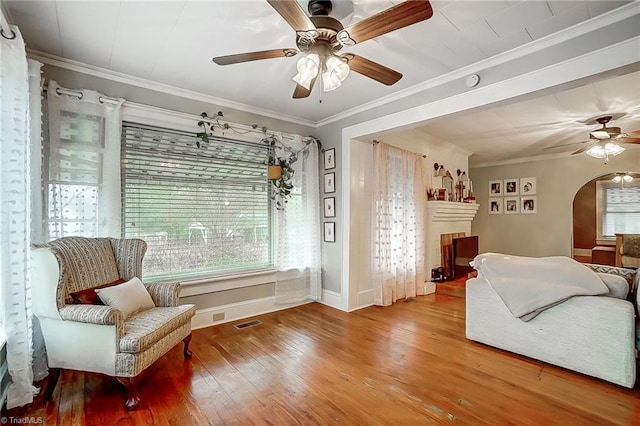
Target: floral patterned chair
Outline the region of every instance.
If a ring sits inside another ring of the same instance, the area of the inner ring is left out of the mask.
[[[615,261],[615,266],[619,267],[636,268],[640,268],[640,234],[625,234],[617,233],[616,236]]]
[[[66,237],[32,247],[32,268],[33,310],[40,323],[45,342],[50,373],[49,383],[45,392],[45,399],[51,398],[60,374],[60,368],[102,373],[117,378],[128,390],[127,409],[134,410],[140,400],[136,391],[136,379],[140,373],[182,340],[184,344],[184,358],[191,358],[188,347],[191,337],[191,319],[195,313],[195,306],[191,304],[179,305],[180,284],[176,283],[154,283],[141,285],[142,261],[148,245],[141,239],[132,239]],[[103,295],[97,296],[104,289],[117,296],[116,301],[108,300],[106,306],[102,301]],[[142,300],[140,307],[130,305],[138,299]],[[137,289],[138,293],[127,293],[129,288]]]

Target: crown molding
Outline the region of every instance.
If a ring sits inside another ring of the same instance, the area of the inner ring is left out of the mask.
[[[318,127],[315,122],[257,107],[192,91],[174,86],[118,72],[50,54],[34,50],[27,49],[27,56],[45,64],[96,77],[172,95],[229,108],[310,127]]]
[[[443,85],[493,67],[524,57],[586,34],[617,23],[625,19],[638,15],[640,11],[640,2],[634,2],[565,29],[533,41],[523,46],[519,46],[507,51],[431,79],[417,84],[370,102],[334,115],[317,122],[317,128],[349,117],[353,115],[373,109],[435,87]]]

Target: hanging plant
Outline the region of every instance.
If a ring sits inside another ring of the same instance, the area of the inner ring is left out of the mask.
[[[277,209],[282,210],[289,199],[294,188],[293,181],[294,170],[291,165],[298,160],[298,154],[314,142],[319,150],[322,147],[320,141],[311,135],[303,139],[305,146],[296,152],[281,142],[276,135],[267,133],[267,127],[261,127],[260,129],[264,135],[261,141],[269,146],[269,154],[267,164],[268,178],[271,183],[270,197],[274,200]],[[223,113],[219,111],[215,117],[209,117],[205,111],[200,116],[204,119],[197,123],[204,131],[196,133],[196,145],[199,149],[202,143],[209,143],[209,136],[213,135],[213,131],[218,128],[224,131],[228,129],[241,133],[247,133],[233,128],[227,123],[220,123],[220,118],[223,117]],[[276,154],[276,147],[285,154],[280,155]],[[254,124],[252,128],[257,130],[258,126]]]
[[[220,111],[218,111],[215,117],[209,117],[206,112],[201,112],[201,117],[209,121],[202,120],[197,123],[198,127],[201,127],[204,131],[196,133],[196,136],[199,140],[196,141],[196,145],[199,149],[201,146],[201,142],[208,143],[209,141],[208,137],[213,135],[213,131],[217,128],[224,130],[230,129],[231,128],[228,123],[220,123],[220,118],[223,117],[223,113]]]
[[[265,131],[265,136],[262,140],[262,142],[269,145],[268,170],[268,177],[272,185],[270,197],[275,201],[275,205],[278,210],[283,209],[285,203],[287,203],[294,188],[293,181],[294,170],[291,165],[297,160],[297,152],[293,152],[281,143],[275,135],[266,135]],[[279,144],[288,155],[284,156],[276,156],[276,145]]]

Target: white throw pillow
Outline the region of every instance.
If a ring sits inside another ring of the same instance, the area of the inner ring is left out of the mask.
[[[102,302],[106,305],[121,311],[125,318],[138,311],[153,308],[155,305],[150,295],[139,278],[135,277],[125,283],[110,287],[95,290]]]
[[[622,277],[618,275],[606,273],[597,273],[609,290],[608,296],[617,298],[622,299],[626,299],[629,290],[629,286],[627,281]]]

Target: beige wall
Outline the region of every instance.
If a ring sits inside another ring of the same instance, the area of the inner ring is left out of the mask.
[[[614,158],[605,166],[601,160],[582,155],[471,169],[470,176],[474,183],[474,190],[480,208],[472,224],[472,233],[480,236],[479,243],[481,252],[497,252],[529,256],[571,255],[572,227],[572,204],[574,196],[581,186],[596,176],[618,171],[634,171],[640,169],[640,146],[628,146],[627,151]],[[537,177],[537,214],[489,215],[487,211],[488,195],[488,184],[489,180],[516,178],[522,177]]]

